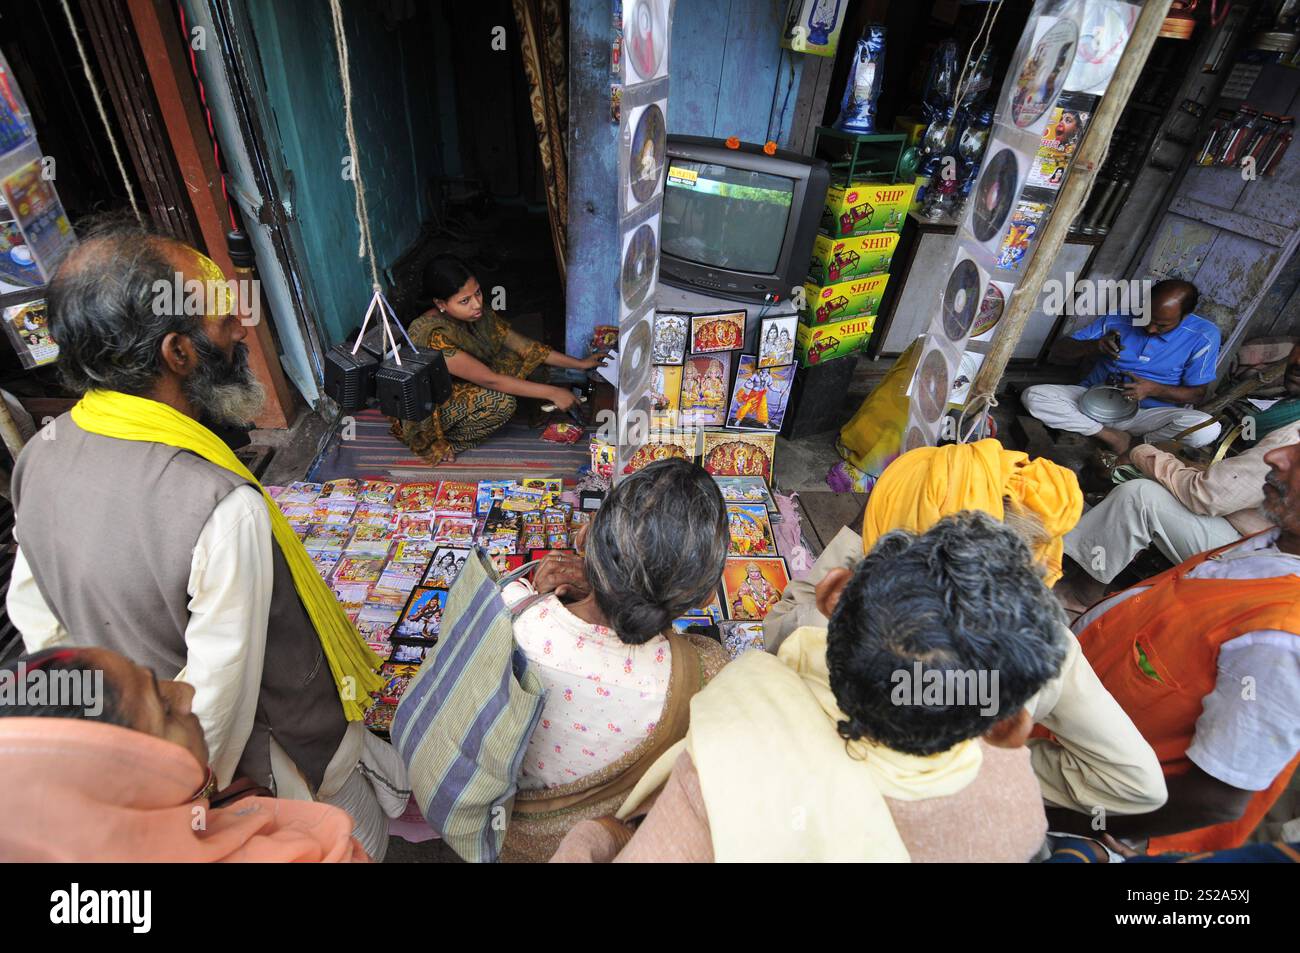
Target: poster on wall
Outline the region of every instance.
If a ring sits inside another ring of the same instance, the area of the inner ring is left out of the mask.
[[[847,0],[788,0],[786,17],[780,45],[795,52],[826,57],[835,57],[848,5]]]

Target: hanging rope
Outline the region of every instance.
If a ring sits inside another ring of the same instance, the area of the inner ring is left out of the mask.
[[[74,20],[68,0],[61,0],[61,5],[67,20],[98,114],[103,125],[120,175],[124,184],[130,204],[138,222],[143,223],[143,217],[114,134],[93,72]]]
[[[978,64],[987,49],[996,20],[1003,3],[999,0],[986,7],[984,18],[970,47],[970,53],[967,57],[959,76],[956,89],[953,112],[945,126],[945,140],[954,120],[962,99],[967,91],[966,76],[972,62]],[[985,38],[978,54],[974,54],[974,48],[982,36]]]
[[[374,252],[363,181],[359,160],[359,150],[354,127],[352,102],[353,96],[351,84],[348,47],[344,27],[340,0],[330,0],[335,43],[338,57],[341,86],[343,91],[345,112],[345,130],[352,166],[352,171],[356,197],[355,212],[360,232],[358,258],[367,257],[375,294],[381,294],[381,287]]]

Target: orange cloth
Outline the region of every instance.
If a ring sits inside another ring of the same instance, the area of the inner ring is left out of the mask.
[[[1038,518],[1049,538],[1033,555],[1047,570],[1046,584],[1052,585],[1062,576],[1063,536],[1074,527],[1082,514],[1083,498],[1075,473],[1046,459],[1030,459],[1026,453],[1004,449],[997,440],[989,438],[972,443],[918,448],[903,454],[886,467],[868,498],[862,531],[864,552],[869,552],[884,533],[901,529],[922,534],[944,517],[966,510],[979,510],[1004,519],[1004,496]]]
[[[1251,580],[1187,579],[1190,571],[1229,546],[1198,556],[1141,584],[1150,588],[1112,607],[1078,636],[1084,655],[1104,684],[1154,750],[1167,777],[1181,775],[1193,767],[1186,755],[1202,710],[1202,699],[1215,688],[1219,648],[1231,639],[1255,630],[1278,630],[1300,635],[1300,579],[1291,576]],[[1300,760],[1298,754],[1267,789],[1254,795],[1241,819],[1172,836],[1152,838],[1149,849],[1153,854],[1174,851],[1199,852],[1241,846],[1281,794]],[[1160,680],[1153,678],[1139,666],[1138,645]]]
[[[0,719],[0,817],[8,819],[0,828],[0,862],[366,862],[365,852],[351,836],[352,820],[343,810],[321,803],[249,797],[222,808],[210,808],[206,799],[190,800],[204,782],[204,771],[189,751],[174,743],[140,732],[100,722],[40,717]]]

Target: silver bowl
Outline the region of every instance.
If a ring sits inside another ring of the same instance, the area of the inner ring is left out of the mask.
[[[1121,387],[1111,384],[1098,384],[1089,389],[1079,400],[1079,407],[1082,412],[1092,419],[1104,425],[1109,425],[1126,421],[1136,416],[1139,406],[1137,401],[1125,395]]]

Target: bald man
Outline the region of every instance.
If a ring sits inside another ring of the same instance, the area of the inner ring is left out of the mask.
[[[1221,336],[1215,324],[1193,313],[1199,297],[1196,287],[1187,281],[1165,280],[1153,286],[1146,316],[1105,315],[1053,346],[1048,359],[1055,364],[1073,364],[1093,360],[1092,368],[1078,385],[1043,384],[1030,387],[1022,395],[1022,402],[1030,414],[1048,426],[1096,438],[1119,455],[1128,451],[1137,435],[1149,443],[1171,439],[1185,429],[1210,420],[1208,415],[1190,408],[1204,399],[1215,376]],[[1113,377],[1122,379],[1124,392],[1139,403],[1138,413],[1128,420],[1105,425],[1082,412],[1078,402],[1088,389]],[[1182,439],[1185,446],[1194,448],[1214,442],[1220,431],[1219,423],[1210,423]]]

